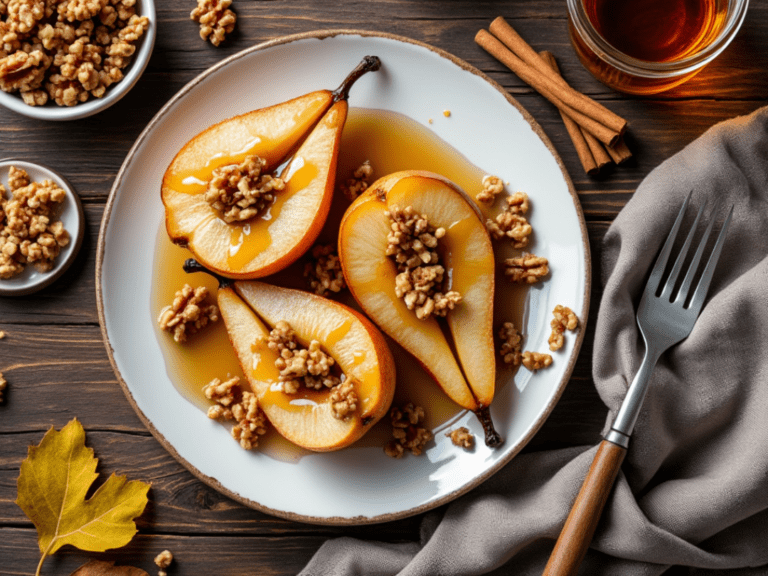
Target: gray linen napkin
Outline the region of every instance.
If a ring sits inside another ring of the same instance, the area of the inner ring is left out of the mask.
[[[602,269],[605,288],[599,310],[594,347],[594,381],[609,412],[607,429],[642,359],[644,348],[633,315],[645,277],[686,195],[693,189],[692,206],[723,199],[720,220],[731,203],[735,204],[734,216],[707,302],[690,336],[660,358],[629,451],[580,574],[646,576],[662,574],[671,564],[717,571],[768,565],[768,107],[749,115],[719,124],[649,174],[614,222],[603,241]],[[500,567],[499,574],[540,574],[594,455],[595,446],[522,454],[486,483],[448,506],[424,517],[420,543],[388,544],[341,538],[326,542],[300,575],[304,576],[438,576],[483,574]],[[690,227],[695,211],[689,208],[687,223]],[[768,567],[748,573],[768,574]]]

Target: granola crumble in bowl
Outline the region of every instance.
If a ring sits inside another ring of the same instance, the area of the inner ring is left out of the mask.
[[[75,259],[82,242],[85,227],[83,211],[79,198],[70,184],[61,174],[47,167],[22,160],[4,159],[0,161],[0,296],[12,296],[30,294],[48,286],[61,276]],[[14,191],[18,198],[14,202]]]
[[[97,113],[116,103],[134,86],[146,67],[154,47],[156,22],[154,0],[51,0],[45,4],[29,0],[16,0],[0,17],[0,105],[20,114],[41,120],[62,121],[81,119]]]

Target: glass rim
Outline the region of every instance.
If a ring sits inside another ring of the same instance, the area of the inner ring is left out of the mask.
[[[643,78],[660,79],[681,76],[695,71],[712,61],[729,45],[742,25],[746,15],[749,0],[728,0],[726,22],[713,42],[702,50],[688,57],[672,62],[653,62],[641,60],[630,56],[614,48],[595,28],[587,16],[581,0],[566,0],[571,23],[577,33],[595,55],[610,65],[624,73]]]

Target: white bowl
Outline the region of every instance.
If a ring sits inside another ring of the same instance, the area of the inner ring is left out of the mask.
[[[137,48],[122,80],[108,88],[105,95],[101,98],[92,98],[84,103],[79,103],[72,107],[60,106],[51,101],[42,106],[32,106],[25,104],[18,93],[7,93],[0,90],[0,105],[20,114],[33,118],[44,120],[59,121],[75,120],[87,117],[106,109],[118,101],[132,88],[143,72],[150,58],[155,43],[156,17],[154,0],[137,0],[136,7],[137,14],[149,17],[149,27],[137,44]]]

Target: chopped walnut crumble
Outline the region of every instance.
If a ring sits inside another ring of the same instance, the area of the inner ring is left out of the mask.
[[[351,201],[353,201],[365,191],[368,187],[370,179],[373,173],[373,169],[369,161],[367,160],[352,173],[352,177],[346,180],[344,184],[340,185],[340,188],[345,197]]]
[[[157,576],[167,576],[166,568],[167,569],[173,561],[173,555],[169,550],[165,550],[159,554],[155,557],[154,562],[160,569]]]
[[[504,363],[508,365],[519,366],[522,361],[522,337],[512,322],[505,322],[499,332],[499,336],[502,342],[499,353]]]
[[[337,293],[346,288],[345,282],[339,257],[335,250],[334,245],[315,245],[311,252],[311,261],[306,263],[304,273],[305,278],[307,278],[310,287],[314,293],[323,296],[331,292]]]
[[[231,33],[234,29],[236,21],[236,15],[230,8],[233,0],[198,0],[197,6],[190,14],[190,18],[194,21],[198,22],[200,26],[200,37],[204,40],[208,40],[215,46],[219,46],[225,39],[227,34]]]
[[[483,190],[477,194],[476,199],[481,202],[489,204],[493,202],[498,194],[500,194],[504,189],[504,183],[499,177],[491,175],[485,175],[482,181]]]
[[[553,311],[554,318],[550,324],[552,331],[548,340],[551,351],[558,351],[564,344],[564,334],[565,330],[575,331],[578,326],[578,318],[570,308],[557,304]]]
[[[4,186],[0,184],[0,279],[8,279],[22,272],[26,264],[34,264],[41,272],[52,269],[56,258],[63,247],[69,243],[70,238],[61,221],[55,219],[54,212],[56,208],[66,198],[66,192],[52,181],[31,182],[26,171],[11,166],[8,180],[12,198],[7,198]]]
[[[333,416],[340,420],[348,420],[357,409],[359,399],[354,389],[354,380],[348,379],[333,388],[330,397]]]
[[[180,290],[176,292],[172,304],[165,307],[161,310],[158,320],[159,328],[173,333],[174,340],[178,343],[186,342],[188,336],[195,334],[204,328],[210,323],[218,321],[219,311],[217,305],[201,305],[208,295],[208,289],[204,287],[193,288],[186,283]]]
[[[1,404],[4,400],[4,392],[7,387],[7,381],[4,377],[2,372],[0,372],[0,402]]]
[[[518,192],[506,198],[507,205],[504,210],[496,216],[495,220],[487,220],[486,225],[490,234],[493,239],[498,240],[505,238],[511,239],[511,244],[513,248],[523,248],[527,246],[532,232],[532,228],[528,221],[524,216],[527,212],[529,208],[529,202],[527,194],[521,192]]]
[[[217,420],[234,420],[235,424],[231,431],[232,437],[239,442],[242,448],[250,450],[258,446],[258,437],[266,433],[266,418],[259,406],[256,394],[241,389],[238,376],[223,382],[217,378],[211,381],[204,389],[205,396],[216,403],[209,408],[207,414],[209,418]]]
[[[149,26],[148,17],[136,15],[135,0],[0,0],[4,10],[0,10],[0,89],[7,92],[18,92],[26,104],[39,107],[51,100],[60,106],[71,106],[93,97],[102,98],[109,86],[123,79],[123,73],[136,49],[136,43]]]
[[[522,355],[522,365],[529,370],[534,371],[550,366],[552,363],[552,359],[551,355],[543,353],[525,351]]]
[[[514,283],[525,284],[532,284],[540,280],[549,273],[548,260],[545,258],[536,256],[532,254],[524,254],[523,256],[511,258],[505,260],[505,274],[510,281]]]
[[[474,437],[466,427],[460,427],[445,434],[447,438],[449,437],[454,445],[469,449],[474,446]]]
[[[393,429],[392,433],[394,439],[387,444],[384,450],[387,455],[394,458],[401,458],[406,450],[410,450],[412,454],[417,456],[422,453],[426,444],[433,439],[432,433],[423,426],[425,414],[424,409],[409,403],[401,408],[393,406],[390,412],[390,418]]]
[[[238,165],[230,165],[221,167],[214,170],[205,195],[205,199],[213,209],[220,211],[224,220],[229,223],[247,220],[257,215],[273,202],[274,198],[273,191],[282,191],[285,187],[285,183],[281,178],[261,173],[266,166],[266,161],[258,156],[251,155],[245,157],[242,163]]]
[[[6,333],[4,331],[0,331],[0,340],[4,339],[6,337]]]
[[[398,298],[403,298],[407,308],[415,311],[417,318],[426,319],[432,315],[444,316],[463,300],[457,291],[442,292],[445,269],[439,262],[439,256],[437,250],[439,239],[445,235],[445,228],[435,228],[429,224],[427,217],[419,214],[410,206],[403,209],[394,204],[386,213],[392,223],[387,239],[386,255],[394,258],[399,273],[396,277],[395,291]]]

